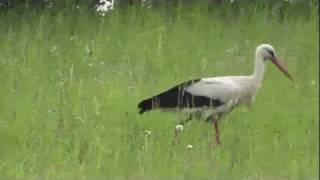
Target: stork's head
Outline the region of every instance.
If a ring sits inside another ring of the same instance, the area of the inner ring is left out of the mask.
[[[270,61],[275,65],[277,66],[279,70],[283,72],[285,76],[286,76],[290,79],[293,80],[292,76],[290,74],[287,69],[282,62],[278,57],[276,53],[274,47],[269,44],[260,44],[256,49],[256,55],[257,59],[263,60],[265,62],[269,60]]]

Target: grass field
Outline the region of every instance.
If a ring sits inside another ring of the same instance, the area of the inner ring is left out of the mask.
[[[106,178],[155,179],[318,179],[319,126],[318,109],[319,70],[318,15],[315,11],[308,21],[302,18],[279,21],[258,12],[255,16],[221,17],[207,13],[200,8],[195,8],[189,13],[178,13],[174,16],[167,16],[162,10],[134,9],[123,11],[113,11],[102,18],[85,11],[74,12],[45,10],[28,12],[22,15],[13,11],[0,12],[0,174],[0,178],[97,179]],[[164,90],[187,79],[225,75],[243,75],[252,73],[255,47],[261,43],[269,43],[273,45],[295,79],[294,83],[286,78],[269,62],[262,87],[258,93],[256,101],[250,109],[237,108],[221,122],[221,146],[214,145],[214,132],[211,124],[195,121],[188,124],[180,135],[178,144],[173,144],[173,131],[180,114],[155,112],[138,115],[137,103],[141,100]],[[186,147],[192,145],[192,150]],[[145,130],[151,131],[150,135]]]

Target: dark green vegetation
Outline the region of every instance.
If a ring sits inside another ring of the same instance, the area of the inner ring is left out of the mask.
[[[318,36],[318,16],[316,9],[312,9],[308,17],[284,16],[284,20],[270,15],[266,9],[247,15],[223,16],[220,9],[209,13],[207,8],[199,7],[179,8],[169,11],[139,8],[131,8],[112,11],[102,18],[83,10],[75,11],[57,10],[30,11],[19,15],[13,10],[1,11],[0,19],[0,178],[49,178],[53,179],[98,178],[209,179],[317,179],[318,173],[318,90],[319,53]],[[268,64],[265,80],[251,109],[241,108],[236,109],[221,122],[222,145],[217,147],[214,143],[212,124],[192,121],[180,135],[178,144],[173,144],[173,128],[180,115],[169,113],[163,113],[159,111],[138,115],[137,103],[141,100],[187,79],[225,75],[243,75],[252,73],[255,47],[261,43],[269,43],[274,46],[295,79],[295,83],[288,80],[272,65]],[[144,131],[150,129],[151,135]],[[192,149],[186,148],[190,144]]]

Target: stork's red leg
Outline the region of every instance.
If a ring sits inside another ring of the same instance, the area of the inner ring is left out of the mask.
[[[217,144],[221,144],[220,139],[220,134],[218,124],[218,120],[215,120],[214,122],[214,126],[216,134],[215,133],[216,142]]]

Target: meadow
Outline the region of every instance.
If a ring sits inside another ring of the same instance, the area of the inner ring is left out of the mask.
[[[111,11],[102,17],[86,10],[71,11],[63,10],[47,10],[22,12],[10,10],[0,12],[0,178],[10,179],[145,179],[318,179],[319,128],[318,107],[319,72],[318,15],[316,10],[312,11],[310,18],[290,18],[282,20],[270,17],[263,12],[250,16],[221,17],[216,14],[212,14],[200,7],[193,7],[180,12],[169,13],[160,9],[135,8]],[[195,120],[186,125],[178,138],[178,142],[174,143],[174,128],[181,115],[156,111],[139,115],[137,105],[140,100],[161,92],[178,83],[195,78],[228,75],[244,75],[253,73],[255,47],[262,43],[269,43],[273,45],[295,79],[294,83],[284,77],[272,64],[268,63],[263,85],[257,95],[255,103],[249,109],[244,107],[238,108],[224,118],[221,124],[221,146],[214,144],[214,131],[211,124]]]

